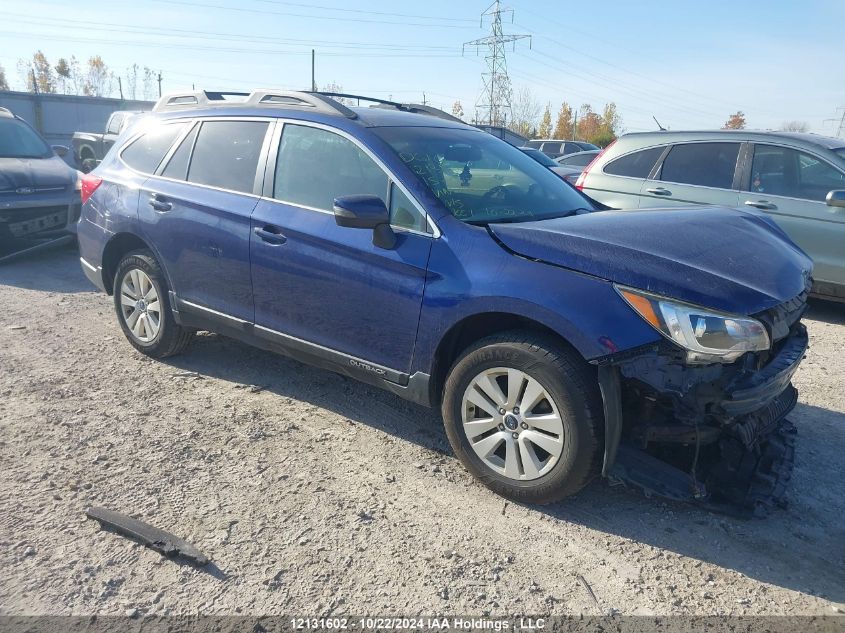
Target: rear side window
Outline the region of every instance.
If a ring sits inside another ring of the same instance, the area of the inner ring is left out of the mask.
[[[557,153],[561,151],[562,143],[558,142],[548,142],[543,144],[542,151],[547,152]]]
[[[563,165],[576,167],[581,166],[586,166],[594,160],[597,154],[593,153],[581,154],[571,156],[561,160],[559,164]]]
[[[541,149],[543,142],[538,140],[531,140],[527,142],[525,146],[537,149]]]
[[[740,143],[687,143],[673,146],[663,163],[659,180],[667,182],[702,186],[725,189],[732,189]]]
[[[603,170],[606,174],[630,177],[644,179],[648,177],[653,167],[664,151],[665,147],[654,147],[628,154],[610,162],[605,166]]]
[[[239,192],[253,193],[257,167],[268,123],[263,121],[207,121],[202,123],[192,154],[187,180],[194,183],[203,184]]]
[[[564,152],[568,154],[583,151],[583,148],[579,144],[573,143],[565,143],[564,148]]]
[[[332,212],[334,198],[348,195],[361,194],[377,195],[385,201],[388,191],[388,179],[386,174],[370,157],[353,142],[337,134],[322,129],[290,124],[285,124],[280,145],[276,168],[273,198],[298,205]]]
[[[118,134],[121,128],[121,124],[123,121],[125,115],[121,114],[114,114],[109,121],[108,126],[106,132],[110,134]]]
[[[176,150],[172,155],[161,175],[167,177],[182,180],[186,179],[192,149],[198,132],[199,126],[195,125],[193,129],[184,139]]]
[[[122,160],[133,169],[143,173],[154,173],[159,164],[177,137],[185,128],[186,123],[162,125],[149,130],[143,134],[122,151],[121,156]]]

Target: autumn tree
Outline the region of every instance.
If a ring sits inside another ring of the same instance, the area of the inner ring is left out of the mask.
[[[781,129],[782,131],[793,132],[805,133],[809,131],[809,124],[804,121],[795,120],[791,121],[787,121],[782,124]]]
[[[458,100],[453,103],[452,110],[452,115],[458,118],[463,118],[464,112],[461,102]]]
[[[733,130],[738,130],[745,129],[746,125],[746,121],[744,113],[742,111],[738,111],[730,116],[724,125],[722,129]]]
[[[541,111],[542,107],[528,87],[521,87],[515,91],[515,94],[511,104],[512,115],[512,119],[508,127],[519,134],[528,137],[535,128]]]
[[[127,68],[126,93],[127,98],[131,100],[137,99],[139,72],[139,65],[134,64]]]
[[[43,52],[39,50],[34,53],[31,60],[21,59],[18,62],[18,71],[28,91],[32,92],[51,93],[55,92],[55,83],[52,68]]]
[[[573,137],[574,128],[573,127],[573,111],[570,105],[564,101],[561,105],[553,132],[552,137],[556,139],[568,139]]]
[[[538,137],[542,139],[546,139],[551,137],[552,129],[550,102],[546,107],[544,111],[538,132]]]
[[[113,89],[114,81],[114,77],[101,57],[98,55],[89,58],[83,88],[84,95],[99,97],[109,96]]]
[[[0,90],[10,90],[10,88],[5,74],[5,70],[1,64],[0,67]]]
[[[152,100],[156,98],[158,94],[157,85],[157,78],[155,72],[150,68],[145,66],[143,69],[142,78],[143,89],[142,91],[144,100]]]
[[[583,104],[580,109],[579,118],[577,126],[577,138],[589,141],[589,139],[594,138],[598,135],[601,130],[602,124],[602,117],[592,110],[591,104]]]
[[[71,87],[72,82],[71,77],[71,67],[66,58],[59,58],[54,68],[56,79],[56,85],[57,91],[63,94],[67,94]]]

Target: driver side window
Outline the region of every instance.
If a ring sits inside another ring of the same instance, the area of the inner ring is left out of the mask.
[[[357,194],[379,195],[386,203],[388,191],[388,178],[384,171],[362,150],[353,142],[337,134],[323,129],[293,124],[285,124],[283,131],[276,165],[273,197],[289,203],[331,212],[334,198]]]

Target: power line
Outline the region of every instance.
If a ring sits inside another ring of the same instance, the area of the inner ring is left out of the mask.
[[[148,27],[98,21],[96,25],[87,20],[40,18],[35,21],[24,15],[0,11],[0,15],[13,16],[5,22],[42,26],[64,27],[70,24],[84,25],[86,30],[93,30],[111,32],[121,32],[140,35],[160,34],[162,35],[175,34],[188,39],[243,41],[262,41],[307,46],[319,45],[324,48],[358,48],[372,50],[395,49],[413,51],[445,51],[456,52],[456,47],[440,46],[359,42],[287,38],[211,31],[201,31],[193,29],[180,29],[169,27]],[[44,24],[50,21],[54,24]]]
[[[487,47],[488,52],[485,58],[487,65],[487,73],[482,73],[483,91],[476,104],[476,109],[487,110],[487,120],[490,125],[504,126],[511,114],[511,86],[507,71],[505,44],[513,42],[515,47],[515,42],[521,39],[531,39],[531,35],[519,34],[504,34],[501,19],[502,13],[510,12],[513,17],[513,9],[502,8],[500,0],[496,0],[481,14],[482,26],[485,16],[491,16],[491,35],[467,42],[463,46]]]
[[[460,22],[475,22],[475,19],[465,18],[458,18],[412,14],[372,11],[357,9],[342,8],[311,4],[290,2],[279,0],[255,0],[255,1],[269,4],[290,6],[314,9],[319,9],[340,12],[381,16],[410,18],[417,19],[424,19],[441,21]]]
[[[295,50],[252,48],[236,48],[230,47],[187,45],[158,41],[132,41],[97,38],[96,43],[127,45],[145,48],[152,47],[191,50],[251,54],[310,55],[310,49]],[[436,54],[417,52],[412,51],[406,54],[399,49],[397,51],[371,52],[338,51],[320,53],[324,56],[349,57],[400,58],[460,58],[456,51],[453,55],[446,54]],[[91,38],[51,35],[50,40],[58,41],[81,42],[91,44]],[[31,38],[32,32],[0,31],[0,35]]]
[[[411,26],[445,28],[466,28],[465,26],[456,24],[419,23],[400,21],[394,21],[335,16],[326,16],[257,9],[241,7],[232,7],[210,4],[203,2],[190,2],[186,0],[148,0],[152,2],[160,2],[170,5],[174,4],[197,7],[204,9],[214,9],[265,15],[270,14],[291,17],[300,17],[312,19],[362,23],[383,24],[399,26]]]

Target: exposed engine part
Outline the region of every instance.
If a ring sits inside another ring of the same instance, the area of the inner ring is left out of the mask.
[[[794,448],[797,431],[792,423],[785,419],[779,421],[775,430],[759,441],[755,447],[748,449],[736,438],[725,437],[720,441],[721,460],[711,467],[707,483],[713,494],[714,500],[733,504],[743,508],[753,517],[765,517],[774,507],[785,507],[785,492],[792,475],[794,463]]]

